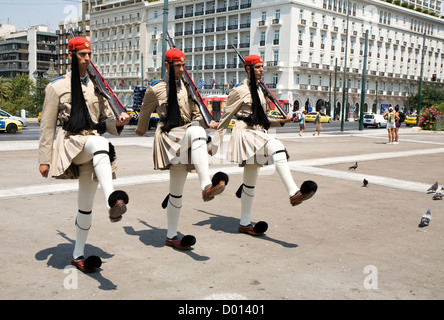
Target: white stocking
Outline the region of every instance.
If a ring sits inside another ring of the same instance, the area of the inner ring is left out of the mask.
[[[290,197],[294,195],[299,189],[294,181],[288,164],[284,145],[279,140],[275,139],[270,139],[265,146],[266,152],[270,155],[278,173],[285,186]]]
[[[249,225],[252,222],[250,221],[252,206],[253,202],[255,193],[254,188],[256,184],[259,171],[259,165],[253,164],[246,164],[244,167],[243,178],[243,182],[241,200],[241,214],[240,225],[245,226]]]
[[[109,196],[114,190],[112,182],[112,171],[109,156],[108,154],[109,150],[109,146],[108,142],[104,137],[100,136],[90,136],[84,146],[84,148],[81,153],[74,158],[73,161],[76,164],[84,164],[92,159],[94,172],[99,182],[105,197],[106,205],[109,210],[108,200]]]
[[[75,245],[73,253],[73,258],[75,259],[81,256],[84,256],[84,249],[89,231],[91,226],[92,216],[91,212],[87,212],[79,210],[77,214],[76,221],[76,238]]]
[[[207,138],[205,130],[199,126],[190,126],[187,130],[188,141],[191,146],[191,162],[195,167],[199,177],[201,190],[205,190],[205,187],[211,184],[211,180],[209,176],[209,165],[207,149],[206,142],[207,142]]]
[[[186,165],[171,165],[169,171],[170,175],[169,192],[170,193],[168,201],[167,210],[167,223],[168,227],[167,236],[170,239],[177,235],[177,231],[182,204],[182,195],[187,175],[188,174]]]

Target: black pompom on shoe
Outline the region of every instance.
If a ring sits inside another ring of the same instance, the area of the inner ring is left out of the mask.
[[[264,221],[258,221],[254,226],[251,224],[247,225],[249,226],[244,226],[240,225],[238,230],[239,230],[240,233],[243,233],[248,234],[254,236],[259,236],[264,234],[268,229],[268,224]]]
[[[171,239],[167,238],[166,241],[166,245],[180,250],[190,250],[195,243],[196,243],[196,238],[191,235],[187,235],[180,239],[176,236]]]
[[[94,256],[89,256],[89,257],[85,259],[84,264],[85,269],[88,270],[95,271],[96,269],[101,267],[102,263],[101,258],[93,255]]]
[[[308,180],[302,183],[300,190],[297,191],[294,195],[290,197],[290,202],[292,206],[295,206],[300,204],[304,201],[309,199],[316,193],[317,189],[317,185],[314,181]]]
[[[205,202],[209,201],[213,199],[215,195],[217,195],[223,192],[225,188],[225,187],[228,183],[229,178],[227,174],[223,172],[218,172],[213,176],[212,181],[212,185],[209,185],[202,193],[202,197]]]
[[[128,197],[127,193],[121,190],[117,190],[112,193],[111,194],[108,199],[108,204],[110,208],[109,211],[109,215],[110,219],[112,222],[116,222],[121,220],[122,216],[127,210],[126,205],[129,201],[129,197]]]
[[[226,173],[219,171],[213,176],[212,181],[212,185],[213,187],[218,185],[221,181],[224,181],[226,186],[227,184],[228,186],[229,177]]]
[[[313,181],[309,180],[302,182],[301,188],[300,190],[302,194],[315,193],[316,193],[317,189],[317,184]]]

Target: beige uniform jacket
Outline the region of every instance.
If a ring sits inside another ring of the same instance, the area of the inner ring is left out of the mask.
[[[40,125],[40,134],[38,160],[40,164],[51,164],[52,176],[56,178],[65,179],[77,178],[78,171],[72,161],[73,158],[82,151],[84,145],[89,135],[101,135],[95,130],[86,130],[78,134],[72,134],[59,127],[54,147],[54,137],[57,127],[57,120],[66,121],[69,119],[71,110],[71,72],[68,72],[65,76],[57,78],[47,85],[45,92],[45,99],[42,111],[42,117]],[[115,135],[119,135],[123,127],[116,128],[116,120],[108,104],[107,100],[99,94],[95,92],[94,84],[87,78],[82,84],[83,92],[88,110],[91,118],[94,123],[106,122],[106,132]]]
[[[198,125],[203,126],[202,116],[198,107],[190,98],[182,79],[177,82],[177,98],[181,115],[184,125],[173,129],[167,133],[160,131],[164,124],[163,120],[166,118],[168,111],[168,75],[165,75],[164,79],[147,88],[139,116],[137,130],[145,133],[148,129],[150,117],[153,112],[157,112],[159,116],[160,120],[156,129],[153,148],[153,157],[154,169],[166,170],[172,163],[176,163],[179,156],[178,151],[182,152],[186,142],[184,138],[188,127],[192,125]],[[195,168],[188,158],[180,163],[187,163],[189,172]]]
[[[241,120],[237,120],[234,126],[228,148],[227,159],[233,162],[239,163],[241,165],[252,162],[257,163],[256,154],[258,150],[262,149],[266,142],[271,139],[266,130],[262,126],[258,125],[250,126],[245,122]],[[223,135],[225,130],[228,126],[233,116],[239,119],[248,117],[253,114],[252,105],[252,100],[249,82],[246,78],[243,82],[235,86],[229,93],[223,115],[218,125],[219,141],[223,141]],[[258,94],[265,113],[268,114],[269,110],[269,103],[261,89],[258,87]],[[281,123],[279,119],[269,117],[270,127],[280,127]],[[260,165],[266,165],[265,161],[261,161]]]

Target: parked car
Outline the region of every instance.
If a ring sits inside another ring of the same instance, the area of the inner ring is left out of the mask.
[[[160,119],[158,114],[156,113],[152,113],[150,117],[149,126],[149,128],[156,128],[158,124],[159,120]]]
[[[269,110],[269,117],[273,118],[282,119],[282,117],[283,117],[279,111],[275,110],[271,110],[270,112]]]
[[[15,133],[18,131],[23,129],[23,126],[21,122],[17,120],[12,119],[8,117],[5,117],[0,115],[0,131],[5,131],[8,133]]]
[[[1,109],[0,110],[0,116],[7,118],[9,118],[21,122],[23,127],[26,127],[28,125],[28,121],[24,118],[15,116],[13,116],[7,112]]]
[[[416,114],[414,115],[410,115],[406,117],[404,123],[405,121],[406,126],[416,126],[417,122],[417,116]]]
[[[387,120],[380,114],[370,114],[366,113],[368,114],[364,114],[363,123],[364,127],[371,126],[378,127],[376,128],[386,127],[387,125]]]
[[[318,112],[310,112],[305,117],[305,121],[308,122],[314,122],[316,117],[318,113]],[[331,121],[331,117],[327,115],[322,112],[319,112],[320,114],[321,116],[321,123],[330,123]]]

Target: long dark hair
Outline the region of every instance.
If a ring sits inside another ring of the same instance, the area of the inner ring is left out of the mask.
[[[174,62],[170,60],[169,65],[169,72],[168,95],[168,108],[164,126],[162,128],[162,132],[169,132],[173,128],[179,126],[181,122],[180,111],[178,102],[177,97],[177,92],[175,75]]]
[[[250,85],[252,100],[252,106],[253,112],[251,116],[251,120],[249,124],[250,126],[257,125],[263,125],[266,130],[271,126],[269,120],[262,107],[258,93],[257,82],[255,76],[254,65],[250,65]]]
[[[97,126],[92,120],[89,114],[86,104],[81,85],[78,61],[76,50],[72,50],[72,63],[71,70],[72,68],[71,79],[71,108],[69,120],[63,123],[63,129],[69,132],[73,133],[77,133],[83,130],[93,129]]]

